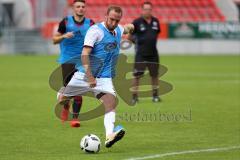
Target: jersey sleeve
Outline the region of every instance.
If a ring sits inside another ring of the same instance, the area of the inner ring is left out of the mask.
[[[87,31],[84,42],[84,46],[93,47],[94,47],[94,44],[100,41],[101,41],[102,37],[103,39],[103,34],[101,29],[97,28],[99,27],[95,25],[91,27],[89,27],[91,28]]]
[[[59,23],[58,32],[62,34],[66,33],[66,18],[65,18]]]

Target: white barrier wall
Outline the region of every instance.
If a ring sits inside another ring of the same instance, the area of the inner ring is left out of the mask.
[[[158,47],[159,54],[163,55],[166,54],[189,54],[193,55],[216,54],[225,54],[240,55],[240,41],[234,40],[203,40],[183,39],[178,39],[176,40],[162,40],[158,41],[157,47]],[[133,45],[130,49],[126,50],[121,50],[121,53],[134,53],[134,48]]]
[[[214,55],[222,55],[226,54],[231,55],[240,55],[240,41],[234,40],[201,40],[183,39],[179,39],[177,40],[160,40],[157,45],[159,52],[159,54],[164,55],[172,55],[170,54],[179,55],[183,55],[187,54],[194,55],[207,55],[205,54]],[[57,45],[53,45],[51,41],[48,41],[47,47],[48,51],[44,53],[39,53],[42,54],[59,54],[59,46]],[[1,43],[1,40],[0,43],[0,54],[12,53],[12,51],[8,49],[11,48],[9,43]],[[121,53],[130,54],[134,54],[134,45],[132,45],[129,49],[125,50],[121,50]],[[47,46],[42,46],[45,47]]]

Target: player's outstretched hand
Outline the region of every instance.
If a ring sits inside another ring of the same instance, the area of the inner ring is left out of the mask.
[[[67,39],[69,38],[72,38],[74,36],[73,32],[68,32],[62,36]]]
[[[125,24],[124,27],[124,34],[131,34],[134,30],[134,25],[132,24]]]

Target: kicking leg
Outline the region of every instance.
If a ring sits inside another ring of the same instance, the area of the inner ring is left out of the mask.
[[[105,107],[104,125],[105,127],[106,133],[106,137],[105,146],[108,148],[112,146],[113,144],[122,139],[125,133],[125,131],[123,127],[122,126],[118,126],[114,128],[115,118],[116,112],[115,114],[115,109],[117,104],[116,102],[116,98],[114,95],[108,94],[104,94],[100,99],[104,105]]]

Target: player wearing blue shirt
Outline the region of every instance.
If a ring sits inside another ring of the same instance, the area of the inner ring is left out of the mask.
[[[83,0],[74,0],[73,5],[73,15],[70,15],[66,17],[60,22],[59,26],[58,31],[53,37],[53,43],[56,44],[60,44],[60,55],[58,61],[59,64],[61,64],[62,72],[63,84],[64,88],[68,83],[76,70],[75,67],[75,63],[72,59],[80,59],[80,55],[82,51],[83,47],[84,39],[87,31],[94,23],[91,19],[85,18],[85,14],[86,10],[85,5],[85,1]],[[82,103],[82,96],[76,96],[74,97],[73,106],[73,119],[71,122],[71,126],[74,127],[79,127],[80,125],[78,118]],[[63,109],[61,114],[61,118],[63,122],[67,120],[68,119],[69,109],[69,104],[66,104]],[[58,93],[58,100],[61,101],[62,97],[61,93]]]
[[[76,95],[81,95],[89,91],[94,93],[97,99],[99,99],[103,104],[105,108],[104,123],[106,135],[105,147],[109,148],[116,142],[123,138],[125,130],[122,126],[118,126],[114,127],[115,119],[115,109],[117,105],[116,99],[116,95],[112,81],[115,75],[115,70],[117,59],[120,49],[120,43],[122,34],[126,34],[133,31],[135,27],[131,24],[128,24],[123,27],[120,25],[118,25],[121,19],[122,15],[122,9],[117,6],[110,6],[107,12],[105,21],[101,23],[95,25],[90,28],[87,33],[84,42],[84,47],[82,52],[81,59],[82,64],[77,66],[78,70],[74,75],[71,80],[66,87],[63,93],[65,99]]]

